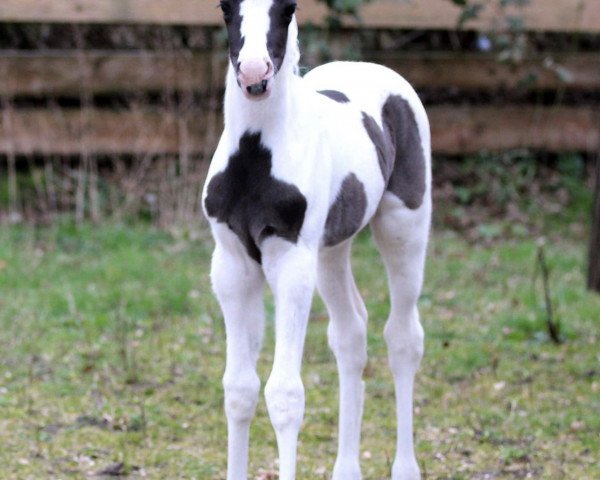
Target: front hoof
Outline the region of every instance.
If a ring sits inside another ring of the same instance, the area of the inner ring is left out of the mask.
[[[344,465],[336,463],[333,471],[332,480],[362,480],[362,476],[359,464],[344,464]]]
[[[392,471],[392,480],[420,480],[421,476],[419,467],[415,459],[412,461],[403,461],[405,462],[396,461],[393,466]]]

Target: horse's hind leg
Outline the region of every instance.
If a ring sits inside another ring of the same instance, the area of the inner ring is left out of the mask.
[[[339,374],[339,435],[338,452],[333,474],[333,480],[357,480],[361,478],[359,462],[360,434],[364,392],[362,374],[367,361],[366,340],[366,326],[367,316],[366,309],[356,287],[351,270],[350,257],[351,242],[347,240],[344,244],[321,250],[318,269],[318,290],[326,305],[330,319],[328,331],[329,344],[336,358]]]
[[[392,194],[386,193],[377,214],[371,222],[374,238],[384,261],[389,281],[391,305],[389,317],[385,327],[384,334],[388,349],[389,362],[395,384],[397,424],[397,449],[392,471],[392,480],[411,480],[420,478],[419,468],[414,455],[412,422],[413,416],[412,410],[414,377],[419,367],[424,348],[424,333],[420,323],[417,302],[421,291],[429,226],[429,205],[425,204],[418,210],[409,210]]]

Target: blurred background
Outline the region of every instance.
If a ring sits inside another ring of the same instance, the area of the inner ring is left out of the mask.
[[[215,4],[198,0],[139,0],[57,1],[10,0],[0,5],[0,174],[0,217],[8,222],[50,223],[58,215],[71,215],[77,221],[140,216],[165,227],[176,222],[199,222],[198,196],[208,162],[222,127],[221,102],[226,64],[226,40]],[[441,159],[481,160],[485,165],[483,172],[518,159],[539,169],[548,164],[580,174],[580,184],[585,185],[584,167],[597,157],[600,147],[599,112],[600,92],[600,9],[597,0],[526,1],[406,0],[305,0],[300,6],[304,70],[334,58],[382,62],[405,76],[418,90],[430,113],[439,195],[448,195],[462,203],[476,200],[465,185],[446,185],[449,174]]]
[[[200,207],[200,195],[210,159],[222,129],[222,103],[228,46],[216,0],[0,0],[0,446],[3,479],[127,477],[225,479],[225,427],[220,380],[223,369],[225,331],[208,279],[212,243]],[[300,0],[302,72],[329,60],[346,59],[379,62],[404,75],[417,89],[431,118],[434,153],[434,224],[425,287],[420,305],[428,346],[415,395],[416,447],[425,479],[598,479],[600,362],[599,354],[600,296],[600,272],[600,0]],[[381,335],[387,314],[388,295],[383,267],[367,233],[357,236],[353,268],[370,313],[369,362],[362,461],[365,480],[387,478],[394,446],[392,390],[386,368],[386,351]],[[335,364],[326,344],[327,314],[317,299],[313,309],[305,357],[307,408],[300,449],[299,478],[326,479],[334,463],[337,413]],[[274,437],[262,402],[252,432],[252,479],[277,479]],[[260,373],[265,380],[272,360],[273,327],[269,320]],[[273,318],[273,303],[267,295],[267,318]]]

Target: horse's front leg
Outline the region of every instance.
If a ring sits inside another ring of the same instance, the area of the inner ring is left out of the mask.
[[[264,308],[263,301],[264,279],[260,266],[241,252],[228,251],[217,243],[212,261],[211,274],[213,288],[221,306],[225,321],[227,341],[226,366],[223,381],[228,429],[228,459],[227,480],[247,480],[249,430],[256,409],[260,388],[260,381],[256,372],[256,364],[261,346],[264,327]]]
[[[297,439],[304,413],[305,396],[301,376],[301,365],[306,331],[312,298],[316,281],[316,264],[317,252],[303,246],[297,246],[277,238],[269,238],[263,245],[263,265],[266,276],[274,294],[276,314],[275,324],[276,332],[276,341],[273,368],[265,388],[265,394],[269,415],[276,434],[279,453],[279,480],[294,480],[296,472],[296,461]]]

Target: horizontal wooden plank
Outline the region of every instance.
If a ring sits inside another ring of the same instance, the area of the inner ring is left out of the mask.
[[[6,110],[2,113],[0,125],[0,151],[26,155],[76,155],[82,152],[104,154],[125,154],[180,153],[184,147],[188,152],[203,152],[206,124],[205,118],[195,119],[181,117],[172,112],[161,110],[142,109],[135,111],[127,111],[93,110],[86,111],[72,110]]]
[[[204,0],[1,0],[0,5],[0,22],[25,22],[171,24],[215,26],[221,24],[220,13],[215,7],[216,2]],[[373,28],[455,29],[461,10],[448,0],[377,0],[365,6],[362,11],[362,25]],[[600,0],[531,0],[530,4],[517,11],[523,15],[529,30],[575,32],[600,32]],[[315,0],[300,0],[299,21],[322,24],[326,15],[326,8]],[[479,20],[469,23],[467,28],[486,29],[493,27],[502,27],[497,19],[501,17],[495,0],[483,0],[489,5]],[[356,26],[356,22],[348,21],[347,26]]]
[[[225,67],[224,55],[216,57],[208,53],[192,53],[180,51],[176,53],[154,52],[100,52],[96,51],[74,52],[36,52],[30,53],[17,51],[9,52],[0,52],[0,75],[3,80],[0,84],[0,95],[15,96],[42,95],[63,95],[76,96],[81,92],[96,94],[115,92],[128,92],[174,90],[206,90],[210,84],[213,74],[217,76],[219,84],[223,82]],[[213,64],[218,71],[213,72]]]
[[[218,23],[220,18],[216,6],[218,2],[205,0],[52,0],[1,0],[0,5],[0,21],[7,22],[71,23],[100,23],[151,24],[214,25]]]
[[[387,66],[401,74],[417,88],[435,88],[486,89],[561,90],[600,90],[600,55],[584,53],[567,53],[547,54],[543,56],[531,56],[518,63],[499,63],[494,55],[473,53],[433,52],[381,54],[371,54],[368,59]]]
[[[83,92],[94,94],[154,91],[207,91],[211,86],[222,85],[225,73],[226,57],[221,54],[178,52],[88,52],[60,52],[48,53],[0,52],[0,95],[11,96],[76,96]],[[366,60],[384,64],[402,74],[417,88],[497,89],[501,88],[512,89],[520,86],[525,90],[558,89],[600,90],[600,54],[554,54],[551,63],[542,57],[531,58],[518,65],[498,63],[491,55],[438,52],[383,54],[375,53],[367,54]]]
[[[439,106],[428,109],[431,120],[433,150],[438,153],[453,154],[475,153],[483,150],[496,151],[524,148],[553,152],[562,152],[575,151],[597,153],[600,149],[600,111],[596,108],[510,106],[502,107],[457,107]]]
[[[0,114],[0,152],[11,152],[19,154],[52,154],[75,155],[83,151],[92,153],[115,154],[125,153],[140,154],[178,153],[183,149],[193,154],[213,147],[206,145],[206,119],[200,111],[190,112],[183,116],[164,110],[141,109],[137,111],[123,111],[91,110],[85,113],[74,110],[6,110]],[[596,152],[600,151],[600,113],[597,109],[585,108],[512,106],[499,108],[486,106],[478,107],[434,106],[429,109],[432,128],[433,148],[436,153],[451,154],[475,153],[482,150],[499,151],[520,148],[529,148],[555,152],[569,151]]]
[[[533,31],[588,32],[600,32],[600,0],[532,0],[524,7],[514,7],[502,10],[496,0],[483,0],[479,3],[486,5],[478,20],[467,23],[464,28],[483,30],[506,28],[502,21],[506,14],[523,16],[526,29]],[[435,29],[455,29],[461,10],[449,0],[379,0],[365,6],[362,13],[366,25],[373,28],[412,28]]]

